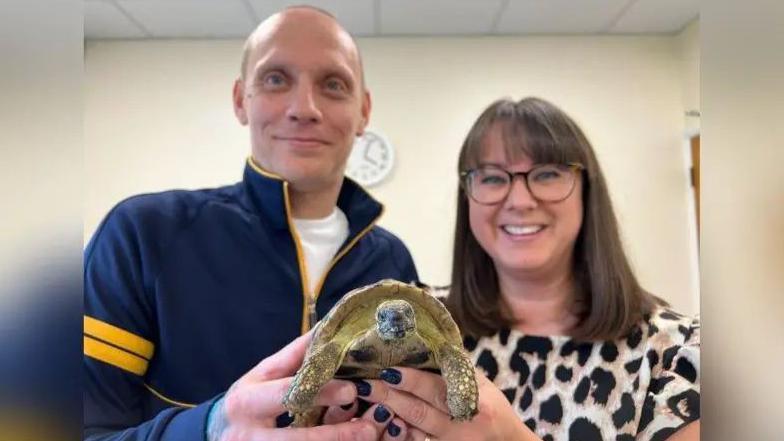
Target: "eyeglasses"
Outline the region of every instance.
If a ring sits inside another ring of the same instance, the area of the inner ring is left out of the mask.
[[[543,202],[559,202],[569,197],[575,187],[576,178],[584,166],[577,163],[570,163],[566,164],[545,164],[539,165],[526,172],[519,172],[513,173],[495,165],[484,165],[460,173],[461,183],[468,196],[478,203],[486,205],[496,204],[504,200],[510,192],[514,178],[518,176],[522,176],[529,192],[536,199]]]

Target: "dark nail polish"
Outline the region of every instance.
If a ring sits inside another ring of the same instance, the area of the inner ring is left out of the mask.
[[[371,385],[365,381],[363,380],[355,380],[354,382],[357,390],[357,394],[360,396],[369,396],[371,392]]]
[[[402,378],[400,371],[392,368],[388,368],[380,371],[380,378],[386,382],[393,384],[398,384],[401,382]]]
[[[392,437],[396,437],[400,434],[401,430],[397,425],[392,422],[391,421],[387,427],[388,434],[389,433]]]
[[[292,423],[294,419],[292,415],[291,416],[288,412],[284,412],[276,417],[276,427],[278,428],[282,428],[287,427]]]
[[[372,405],[372,404],[367,401],[360,398],[356,400],[358,404],[357,406],[357,410],[354,415],[364,415],[367,411]]]
[[[375,410],[373,415],[375,420],[380,423],[386,421],[391,415],[390,413],[383,405],[379,404]]]
[[[344,410],[348,410],[352,408],[354,404],[353,402],[351,403],[346,404],[339,406]]]

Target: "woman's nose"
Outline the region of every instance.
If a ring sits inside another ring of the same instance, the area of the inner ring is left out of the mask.
[[[534,208],[539,204],[535,197],[531,193],[526,181],[521,175],[512,180],[509,191],[504,202],[505,207],[512,209],[516,208],[519,209],[530,209]]]

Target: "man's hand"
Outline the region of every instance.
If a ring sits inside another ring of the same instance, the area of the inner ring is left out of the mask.
[[[227,393],[214,406],[209,415],[207,431],[208,441],[308,441],[312,440],[339,441],[369,441],[378,439],[385,427],[368,418],[364,418],[311,428],[276,428],[275,421],[277,417],[286,411],[282,404],[283,397],[291,384],[293,375],[302,363],[306,351],[312,337],[312,331],[295,340],[275,354],[265,359],[233,384]],[[320,406],[338,406],[353,403],[357,397],[356,388],[350,381],[332,380],[323,387],[316,399],[316,404]]]

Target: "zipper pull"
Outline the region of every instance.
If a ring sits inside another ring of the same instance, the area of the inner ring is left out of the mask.
[[[316,307],[316,299],[311,296],[308,303],[309,321],[309,329],[312,329],[316,324],[318,320],[317,312]]]

